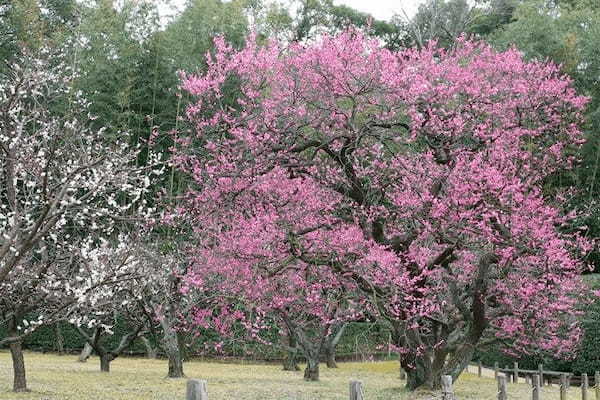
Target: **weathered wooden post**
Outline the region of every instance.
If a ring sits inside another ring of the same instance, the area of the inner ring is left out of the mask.
[[[596,371],[594,376],[594,380],[595,394],[596,400],[600,400],[600,371]]]
[[[362,382],[358,381],[350,381],[350,400],[364,400],[364,394],[362,386]]]
[[[478,377],[481,378],[482,376],[482,362],[480,361],[478,361]]]
[[[587,373],[583,373],[582,375],[581,386],[582,396],[582,400],[587,400],[588,398],[587,393],[588,395],[588,389],[589,383]]]
[[[513,365],[514,372],[513,379],[513,383],[518,383],[518,373],[519,369],[518,366],[518,362],[514,362],[514,367]]]
[[[203,380],[191,379],[187,381],[186,400],[208,400],[207,382]]]
[[[496,362],[494,364],[494,379],[497,379],[499,374],[499,364],[500,363]]]
[[[507,389],[506,391],[507,382],[506,375],[502,374],[501,374],[497,376],[498,387],[497,400],[507,400]]]
[[[441,380],[442,386],[442,400],[454,400],[454,396],[452,382],[452,377],[448,375],[444,375]]]
[[[567,393],[566,395],[568,385],[567,380],[567,374],[561,374],[560,377],[560,400],[567,400]]]
[[[532,387],[533,385],[532,394],[532,400],[540,400],[540,378],[538,374],[534,374],[533,376],[532,374]]]
[[[540,386],[543,386],[544,384],[543,364],[538,364],[539,375],[540,379]]]

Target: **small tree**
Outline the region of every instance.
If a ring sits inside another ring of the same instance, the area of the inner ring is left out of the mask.
[[[99,290],[80,294],[78,300],[70,309],[66,317],[76,327],[78,332],[87,342],[100,358],[101,372],[110,372],[110,362],[117,358],[132,345],[134,341],[145,333],[150,323],[149,316],[144,310],[143,295],[146,286],[145,281],[152,278],[152,273],[144,268],[136,257],[136,248],[132,244],[131,237],[122,235],[119,239],[118,245],[114,246],[107,242],[97,247],[84,250],[84,258],[89,276],[85,276],[88,285],[98,279],[112,283],[104,286]],[[113,335],[113,327],[120,322],[127,325],[128,329],[126,334],[122,336],[116,346],[110,347],[102,340],[108,335]]]
[[[138,241],[136,254],[140,264],[145,266],[147,279],[142,295],[144,307],[154,324],[158,325],[156,331],[161,333],[160,346],[168,358],[168,369],[167,378],[184,378],[183,366],[184,356],[181,341],[180,329],[190,318],[192,304],[190,302],[190,296],[185,296],[182,292],[183,282],[182,278],[185,274],[187,267],[185,252],[175,240],[170,240],[161,230],[159,226],[145,232],[145,238]],[[177,231],[184,238],[185,232]],[[175,226],[170,228],[175,231]]]
[[[252,285],[257,297],[268,290],[286,300],[309,271],[312,282],[339,287],[341,292],[358,291],[357,304],[389,324],[411,390],[423,385],[438,388],[442,374],[458,377],[471,358],[474,349],[492,341],[502,341],[519,353],[539,349],[568,357],[579,337],[576,306],[582,293],[580,256],[590,247],[578,234],[560,230],[574,215],[561,213],[560,197],[548,198],[542,190],[543,181],[557,170],[571,166],[570,150],[582,142],[579,126],[586,99],[577,95],[555,65],[524,62],[517,50],[498,53],[486,45],[461,40],[450,52],[430,45],[418,50],[388,51],[354,30],[335,37],[325,37],[315,44],[281,47],[274,42],[262,48],[250,37],[245,48],[237,52],[218,38],[216,53],[204,75],[184,76],[182,87],[198,98],[188,112],[197,125],[196,135],[178,140],[183,147],[175,161],[196,180],[201,189],[192,193],[186,210],[205,239],[198,251],[198,271],[204,264],[227,278],[217,282],[228,291]],[[238,107],[225,107],[220,100],[222,88],[239,85]],[[205,146],[204,156],[186,151],[199,142]],[[297,307],[311,313],[310,302]]]
[[[292,359],[288,368],[295,369],[294,355],[297,350],[307,360],[303,378],[308,381],[319,381],[319,364],[321,356],[332,347],[332,343],[341,336],[346,321],[357,319],[359,313],[355,297],[356,291],[352,281],[345,281],[346,287],[333,275],[327,273],[317,266],[311,266],[300,262],[291,264],[281,263],[273,265],[265,264],[253,252],[242,254],[243,248],[232,248],[227,245],[240,242],[233,240],[224,246],[228,248],[225,254],[223,247],[210,246],[193,264],[185,279],[189,286],[186,291],[189,295],[191,287],[205,294],[203,307],[196,307],[194,322],[198,327],[215,329],[223,338],[233,334],[232,327],[242,325],[248,333],[248,340],[270,343],[260,335],[269,330],[274,324],[287,332]],[[240,230],[254,235],[256,231],[249,232],[246,225],[240,225]],[[230,251],[237,256],[231,258]]]

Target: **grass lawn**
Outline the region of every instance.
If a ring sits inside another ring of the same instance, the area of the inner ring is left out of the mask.
[[[73,355],[62,356],[34,353],[25,353],[29,387],[32,391],[28,393],[11,393],[12,367],[9,352],[0,351],[0,399],[45,400],[185,400],[185,379],[165,379],[167,365],[165,360],[150,360],[139,358],[119,358],[111,363],[111,373],[99,373],[99,360],[93,357],[86,363],[78,363]],[[402,400],[435,398],[430,392],[408,393],[402,389],[404,382],[398,379],[398,362],[357,363],[341,363],[338,370],[330,370],[321,365],[321,381],[308,383],[302,380],[302,372],[285,372],[277,365],[226,364],[206,362],[187,362],[184,367],[187,377],[207,380],[210,400],[255,400],[347,400],[349,381],[353,379],[361,380],[364,385],[366,400]],[[475,375],[466,373],[455,383],[457,400],[496,400],[496,384],[492,377],[479,378]],[[509,399],[531,399],[530,386],[523,384],[508,384]],[[559,400],[557,385],[550,388],[544,387],[543,400]],[[580,388],[570,388],[569,400],[581,399]],[[587,398],[594,398],[591,390]]]

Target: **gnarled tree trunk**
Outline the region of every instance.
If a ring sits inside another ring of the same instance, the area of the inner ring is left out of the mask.
[[[402,355],[401,360],[401,366],[406,371],[407,381],[407,389],[414,390],[421,386],[436,390],[441,388],[441,377],[448,374],[455,381],[465,369],[471,360],[474,353],[475,347],[470,344],[463,344],[451,354],[444,348],[436,349],[432,354],[424,354],[416,355],[412,352]]]
[[[450,375],[455,381],[464,370],[473,357],[474,352],[488,325],[488,321],[486,317],[486,297],[489,271],[498,258],[493,253],[486,253],[479,258],[477,273],[469,291],[468,303],[456,289],[452,289],[452,299],[462,311],[462,315],[467,324],[457,324],[453,327],[441,322],[431,321],[432,327],[429,331],[436,331],[442,335],[435,340],[440,344],[433,348],[429,347],[423,348],[422,332],[406,328],[401,322],[392,321],[392,337],[397,345],[406,350],[400,357],[401,366],[407,373],[407,387],[410,391],[422,386],[434,389],[441,388],[441,376]]]
[[[450,356],[447,362],[445,363],[442,375],[448,375],[452,376],[454,382],[461,374],[465,370],[472,359],[475,351],[475,347],[472,343],[467,343],[463,345],[458,347]]]
[[[406,387],[411,391],[423,386],[427,387],[431,389],[436,389],[442,383],[440,382],[436,383],[432,373],[431,362],[428,356],[421,355],[417,355],[411,352],[402,355],[401,360],[401,366],[406,372]]]

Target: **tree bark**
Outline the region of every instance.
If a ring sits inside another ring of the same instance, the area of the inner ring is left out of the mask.
[[[94,331],[94,335],[90,335],[84,331],[81,327],[77,326],[76,327],[81,336],[85,338],[90,345],[99,356],[101,364],[100,366],[102,372],[110,372],[110,362],[114,360],[126,350],[140,334],[144,324],[139,324],[134,330],[122,337],[118,346],[111,350],[106,349],[100,342],[100,340],[102,333],[102,328],[97,327]]]
[[[304,380],[307,381],[319,381],[319,359],[318,357],[314,358],[310,357],[309,359],[307,356],[307,363],[306,367],[304,371]]]
[[[325,348],[326,364],[328,368],[338,368],[337,363],[335,359],[335,347],[330,346],[326,346]]]
[[[86,342],[84,345],[84,347],[81,352],[78,358],[78,362],[86,362],[89,357],[90,357],[93,350],[91,345],[90,344]]]
[[[147,358],[152,359],[156,359],[157,357],[157,348],[153,347],[149,340],[149,339],[144,336],[140,336],[142,337],[140,338],[143,343],[146,350],[146,354]]]
[[[287,336],[288,340],[288,344],[286,354],[286,356],[283,361],[283,371],[299,371],[300,369],[297,363],[298,347],[296,339],[290,331]]]
[[[110,354],[103,354],[100,356],[100,360],[101,366],[100,365],[101,372],[110,372],[110,363],[112,360],[113,359]]]
[[[185,377],[183,366],[183,358],[177,333],[172,327],[166,316],[161,319],[161,325],[163,329],[163,347],[168,359],[168,378],[181,378]]]
[[[168,378],[184,378],[185,376],[183,369],[183,361],[180,355],[179,351],[168,354]]]
[[[55,335],[56,339],[56,349],[59,355],[63,355],[65,350],[64,349],[64,337],[63,337],[61,328],[59,323],[56,323],[54,326]]]
[[[20,340],[11,342],[9,346],[10,348],[12,360],[14,377],[13,384],[13,392],[24,392],[28,391],[26,381],[26,373],[23,354],[22,349],[22,344]],[[17,336],[16,332],[13,336]]]
[[[83,348],[78,358],[79,363],[80,362],[86,362],[89,357],[91,356],[93,349],[93,348],[86,338],[86,340]],[[95,341],[98,334],[99,336],[99,331],[96,329],[93,334],[91,339],[93,343]]]
[[[465,370],[472,359],[475,351],[475,346],[469,343],[461,346],[451,355],[444,368],[443,375],[448,375],[452,376],[454,382],[459,377],[461,373]]]
[[[296,360],[297,356],[297,350],[295,349],[288,349],[286,356],[283,361],[283,370],[286,371],[299,371],[300,369]]]
[[[347,324],[345,323],[340,326],[335,335],[330,335],[325,341],[323,345],[327,368],[338,368],[337,363],[335,359],[336,352],[336,348],[346,328]]]
[[[298,326],[289,318],[284,314],[282,314],[282,319],[286,326],[290,335],[296,340],[299,346],[298,347],[302,352],[307,362],[304,372],[304,380],[309,381],[319,381],[319,365],[320,359],[323,349],[324,343],[326,339],[326,332],[324,331],[316,337],[307,334],[304,328]]]
[[[432,377],[432,373],[430,363],[425,357],[417,356],[409,353],[404,355],[401,359],[401,366],[406,372],[406,388],[411,391],[415,390],[422,386],[432,386],[431,389],[436,388]]]

